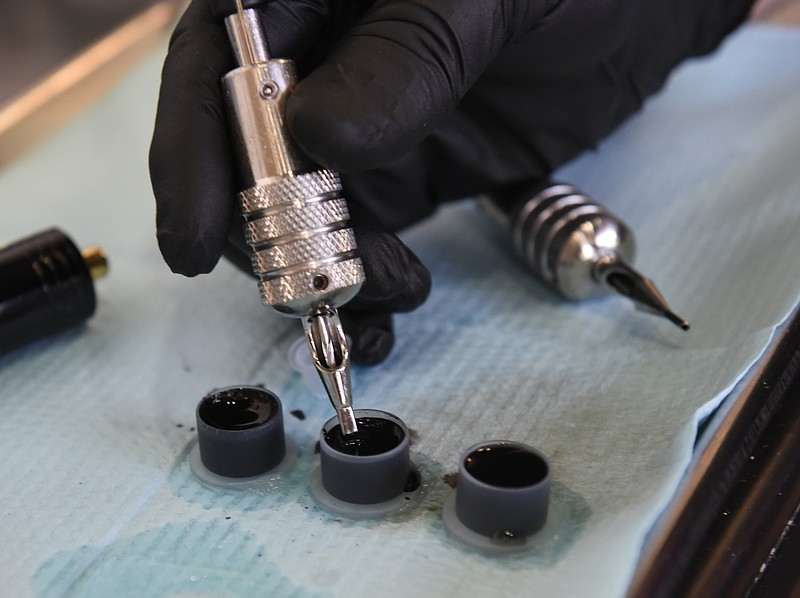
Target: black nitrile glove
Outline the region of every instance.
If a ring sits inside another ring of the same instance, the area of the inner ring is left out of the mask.
[[[272,56],[296,59],[302,79],[287,104],[287,124],[300,147],[321,165],[340,170],[353,216],[353,226],[368,279],[360,296],[347,306],[350,313],[348,332],[355,339],[354,361],[378,362],[391,348],[390,312],[413,309],[426,299],[430,281],[424,266],[390,233],[430,215],[439,203],[545,177],[563,163],[595,145],[663,85],[671,70],[686,57],[710,52],[747,16],[752,0],[389,0],[372,2],[351,0],[275,0],[260,7]],[[194,0],[176,28],[165,65],[150,163],[153,186],[158,205],[158,236],[162,253],[173,270],[190,276],[213,269],[225,247],[233,260],[243,250],[239,222],[234,220],[237,190],[219,79],[235,66],[219,11],[226,0]]]

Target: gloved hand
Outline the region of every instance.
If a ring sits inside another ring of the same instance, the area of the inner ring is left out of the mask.
[[[421,262],[391,233],[430,215],[441,202],[546,178],[555,168],[600,141],[663,85],[672,68],[686,57],[709,52],[747,16],[752,0],[607,0],[599,2],[572,0],[273,0],[260,8],[272,56],[296,59],[302,80],[287,103],[287,123],[298,145],[317,163],[340,171],[368,281],[359,297],[348,305],[351,317],[347,330],[354,338],[353,361],[380,362],[392,347],[390,312],[416,308],[427,296],[431,279]],[[190,276],[212,270],[223,251],[239,264],[246,253],[238,221],[234,222],[236,185],[219,79],[235,66],[219,9],[234,0],[194,0],[177,26],[166,59],[150,160],[151,176],[158,205],[157,229],[162,254],[173,270]]]

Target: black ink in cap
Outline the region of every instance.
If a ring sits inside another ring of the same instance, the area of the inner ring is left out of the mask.
[[[286,455],[286,443],[281,403],[275,394],[263,388],[250,386],[232,386],[214,391],[203,398],[198,405],[196,412],[198,440],[201,461],[204,467],[214,474],[231,478],[246,478],[260,475],[277,467]]]

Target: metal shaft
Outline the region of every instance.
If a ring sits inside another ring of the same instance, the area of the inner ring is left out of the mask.
[[[294,144],[285,125],[285,104],[297,81],[294,65],[290,60],[269,58],[266,40],[257,14],[253,9],[244,10],[237,1],[239,10],[225,20],[233,51],[240,65],[223,78],[245,188],[239,196],[245,223],[245,237],[252,250],[253,269],[259,278],[262,302],[285,315],[303,319],[312,359],[328,392],[346,434],[356,432],[352,410],[349,371],[349,354],[336,310],[356,295],[364,280],[363,267],[357,254],[355,237],[349,223],[349,214],[337,173],[316,167]]]

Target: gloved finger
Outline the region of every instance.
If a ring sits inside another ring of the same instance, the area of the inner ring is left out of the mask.
[[[387,230],[397,231],[421,221],[434,213],[440,203],[491,192],[520,180],[544,178],[552,169],[550,148],[544,144],[520,147],[518,139],[514,139],[508,127],[487,128],[484,119],[474,119],[466,112],[458,110],[447,116],[433,134],[401,157],[373,170],[341,174],[348,198],[366,208]]]
[[[365,313],[348,310],[346,306],[339,310],[343,328],[350,339],[350,355],[353,363],[370,366],[379,364],[387,358],[393,348],[395,340],[391,313]]]
[[[150,153],[151,181],[157,204],[157,234],[162,255],[173,271],[190,276],[211,271],[222,253],[235,211],[236,179],[220,82],[222,77],[235,66],[218,0],[195,0],[187,9],[175,29],[164,65],[155,126]],[[292,3],[278,2],[267,6],[262,10],[273,31],[270,41],[279,53],[289,55],[305,51],[314,40],[326,17],[327,5],[323,0],[296,0]],[[232,13],[235,3],[229,2]]]
[[[430,273],[415,254],[394,234],[385,230],[363,207],[351,200],[349,206],[351,221],[358,247],[358,253],[363,264],[366,279],[359,293],[348,305],[348,310],[366,313],[404,312],[416,309],[427,299],[431,288],[431,280]]]
[[[297,61],[307,54],[312,46],[318,44],[321,31],[331,19],[330,0],[278,0],[270,2],[253,1],[252,5],[258,9],[270,56],[274,58],[289,58]],[[235,0],[227,0],[232,6]]]
[[[270,0],[266,2],[261,2],[259,11],[271,58],[289,58],[295,61],[301,79],[324,59],[345,32],[354,25],[374,0]]]
[[[404,312],[416,309],[428,298],[431,288],[431,275],[419,259],[398,237],[384,229],[363,206],[354,201],[350,201],[351,222],[355,233],[365,273],[365,283],[357,296],[340,310],[344,328],[351,339],[351,357],[355,364],[374,365],[386,360],[393,347],[395,339],[392,322],[392,312]]]
[[[442,116],[452,110],[505,44],[534,25],[556,1],[515,2],[511,0],[434,0],[425,3],[391,0],[377,4],[343,37],[327,59],[298,85],[287,105],[287,122],[296,140],[304,151],[323,165],[346,171],[369,169],[398,157],[426,136]]]
[[[218,259],[233,218],[235,186],[219,80],[232,66],[232,56],[226,45],[227,37],[221,22],[213,15],[209,2],[195,1],[187,9],[174,31],[163,70],[156,122],[150,153],[151,180],[157,204],[157,230],[159,245],[166,262],[176,272],[191,276],[212,270]]]

